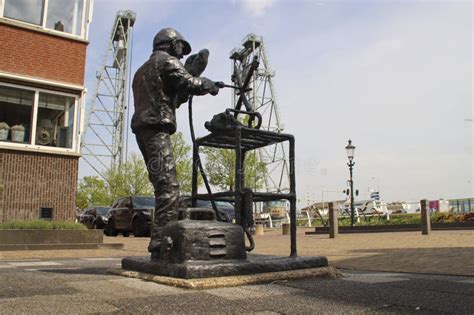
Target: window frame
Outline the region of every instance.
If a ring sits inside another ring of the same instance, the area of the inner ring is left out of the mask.
[[[81,105],[82,104],[80,95],[55,91],[42,88],[38,88],[16,84],[0,82],[0,86],[10,87],[34,92],[34,95],[32,109],[32,116],[30,142],[28,143],[17,143],[4,141],[0,141],[0,148],[20,148],[38,150],[46,152],[49,151],[55,153],[72,153],[79,154],[80,145],[78,145],[80,140],[80,133],[79,135],[80,126],[78,126],[82,120],[78,121],[78,115],[82,114]],[[36,144],[35,145],[39,103],[39,93],[46,93],[75,98],[74,99],[74,106],[73,135],[71,148],[58,147],[44,146]]]
[[[74,38],[82,40],[88,40],[89,31],[89,27],[92,19],[92,14],[93,10],[94,0],[83,0],[82,11],[81,24],[80,31],[78,35],[66,32],[54,30],[46,27],[48,12],[48,6],[50,0],[43,0],[43,5],[41,17],[41,23],[40,25],[7,17],[4,16],[5,0],[0,0],[0,20],[7,21],[11,23],[37,29],[53,34],[65,37]]]

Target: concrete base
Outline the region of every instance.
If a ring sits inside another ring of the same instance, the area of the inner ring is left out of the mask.
[[[0,230],[0,244],[5,245],[44,244],[45,245],[60,244],[96,244],[103,243],[103,230],[92,229],[88,230],[36,230],[18,229],[16,230]]]
[[[89,243],[73,243],[69,244],[67,243],[65,244],[0,244],[0,251],[9,251],[32,250],[64,250],[87,249],[123,249],[124,244],[120,243],[112,243],[108,244],[100,243],[93,244]]]
[[[247,275],[203,278],[189,279],[174,278],[146,273],[121,269],[110,269],[109,273],[117,275],[149,281],[164,285],[173,286],[188,289],[208,289],[258,284],[299,279],[320,278],[337,278],[341,276],[340,272],[335,267],[320,267],[314,268],[296,270],[275,272]]]
[[[327,258],[322,256],[310,257],[282,257],[259,255],[248,255],[247,260],[227,260],[189,261],[179,264],[171,264],[158,261],[153,261],[148,257],[127,257],[122,260],[122,268],[128,270],[169,277],[188,279],[198,278],[221,277],[244,275],[295,270],[322,267],[328,267],[328,262]]]

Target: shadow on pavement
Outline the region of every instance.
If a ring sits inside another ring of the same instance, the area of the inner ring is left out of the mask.
[[[401,248],[379,249],[361,249],[349,251],[348,254],[353,255],[358,257],[344,258],[339,259],[335,253],[333,260],[329,259],[331,265],[338,267],[366,270],[396,272],[423,273],[474,276],[474,248],[470,247],[446,247],[442,248]]]
[[[109,271],[110,267],[100,267],[98,268],[85,268],[75,269],[77,268],[71,269],[64,268],[62,269],[52,269],[54,268],[42,269],[39,271],[49,273],[64,274],[85,275],[106,275],[108,269]]]

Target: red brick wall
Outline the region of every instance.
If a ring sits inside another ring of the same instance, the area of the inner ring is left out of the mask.
[[[0,223],[12,220],[31,220],[39,218],[39,208],[44,207],[53,208],[53,220],[63,221],[75,219],[75,206],[78,169],[78,157],[49,154],[7,150],[0,150],[0,185],[4,188],[0,190]]]
[[[0,23],[0,71],[36,77],[51,80],[65,82],[80,85],[84,85],[84,73],[87,43],[26,29],[19,28],[12,26]]]

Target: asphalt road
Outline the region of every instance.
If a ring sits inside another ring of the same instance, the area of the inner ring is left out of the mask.
[[[135,279],[106,274],[109,268],[116,268],[120,266],[120,258],[81,258],[62,260],[34,260],[0,261],[0,314],[32,313],[36,314],[93,313],[140,314],[153,313],[295,313],[299,314],[304,313],[437,313],[470,314],[474,313],[474,277],[441,276],[400,273],[388,273],[341,270],[344,276],[338,279],[308,279],[248,286],[197,291],[181,289]]]

